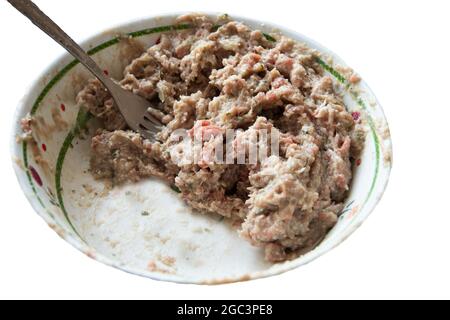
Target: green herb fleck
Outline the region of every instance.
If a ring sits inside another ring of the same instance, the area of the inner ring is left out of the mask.
[[[218,24],[219,25],[213,25],[211,28],[211,32],[215,32],[222,26]]]
[[[346,80],[344,76],[342,75],[332,67],[330,66],[321,59],[322,58],[316,57],[316,60],[322,67],[323,68],[331,74],[340,82],[348,87],[349,85]]]
[[[277,41],[274,37],[267,33],[263,33],[264,36],[268,41],[275,42]]]

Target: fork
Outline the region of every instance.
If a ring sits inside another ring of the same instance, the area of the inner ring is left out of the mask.
[[[133,130],[141,134],[144,138],[155,141],[157,133],[163,129],[161,122],[148,111],[152,106],[149,101],[124,89],[105,74],[102,70],[90,56],[54,22],[46,15],[30,0],[6,0],[33,23],[63,47],[93,74],[104,86],[110,93],[129,127]]]

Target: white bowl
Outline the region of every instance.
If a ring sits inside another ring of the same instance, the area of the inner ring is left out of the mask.
[[[360,165],[355,171],[353,183],[347,202],[347,210],[340,218],[337,224],[314,250],[292,261],[276,264],[270,264],[264,261],[261,250],[253,247],[238,237],[236,231],[214,217],[194,214],[184,205],[175,192],[162,183],[151,179],[142,182],[108,189],[104,183],[93,180],[88,171],[89,155],[89,137],[95,129],[96,120],[89,120],[88,125],[89,130],[78,135],[73,134],[78,112],[75,102],[75,96],[90,75],[81,65],[73,63],[73,58],[67,53],[44,71],[17,108],[12,135],[12,154],[19,183],[36,212],[65,240],[90,257],[103,263],[131,273],[155,279],[183,283],[216,284],[253,279],[275,275],[308,263],[336,246],[348,237],[368,216],[382,196],[390,174],[392,153],[388,126],[382,110],[375,97],[363,80],[356,89],[345,92],[345,100],[350,110],[361,112],[368,134]],[[178,14],[150,18],[134,22],[100,33],[83,43],[83,47],[91,50],[96,61],[114,77],[120,78],[125,65],[123,59],[131,49],[127,44],[114,40],[117,34],[133,33],[134,38],[146,46],[153,44],[163,30],[153,29],[157,27],[171,25]],[[246,18],[233,16],[232,18],[267,32],[279,32],[294,39],[305,43],[321,52],[332,74],[339,80],[339,75],[331,69],[335,65],[345,66],[344,62],[328,49],[296,32],[277,26]],[[21,132],[19,121],[30,111],[41,121],[40,130],[34,130],[34,137],[38,143],[35,148],[29,143],[17,143],[16,138]],[[55,122],[54,116],[62,118]]]

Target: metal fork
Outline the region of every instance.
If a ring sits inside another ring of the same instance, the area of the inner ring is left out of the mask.
[[[152,106],[149,101],[124,89],[105,74],[102,70],[86,52],[76,43],[55,23],[38,8],[32,1],[26,0],[6,0],[13,6],[24,15],[28,18],[38,27],[62,46],[82,64],[95,76],[97,77],[110,93],[129,127],[133,130],[138,132],[144,137],[153,141],[157,133],[162,130],[163,126],[159,120],[157,119],[148,111]]]

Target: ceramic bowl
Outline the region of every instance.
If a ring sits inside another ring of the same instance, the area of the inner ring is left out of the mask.
[[[307,44],[322,53],[322,64],[340,86],[349,109],[361,118],[367,129],[366,146],[355,170],[353,183],[344,211],[337,224],[314,250],[292,261],[276,264],[264,262],[262,249],[253,247],[239,237],[236,231],[214,217],[193,213],[185,206],[176,193],[163,183],[150,179],[134,184],[111,187],[103,182],[96,181],[88,174],[90,138],[99,124],[80,113],[75,101],[75,95],[92,76],[68,54],[51,64],[33,84],[18,107],[14,119],[11,147],[15,170],[22,189],[34,209],[58,235],[91,258],[124,271],[154,279],[181,283],[216,284],[255,279],[275,275],[301,266],[315,259],[341,243],[366,219],[381,198],[389,177],[392,155],[388,126],[381,107],[374,95],[363,80],[358,86],[348,86],[346,80],[337,70],[346,64],[334,53],[297,32],[256,20],[235,16],[231,18],[268,33],[277,32]],[[170,14],[133,22],[97,34],[82,44],[105,71],[119,80],[128,58],[132,55],[137,41],[144,46],[154,45],[161,33],[171,30],[175,19],[180,14]],[[33,133],[37,143],[17,142],[17,137],[21,135],[20,120],[30,112],[36,119],[37,125]],[[128,34],[134,41],[120,41],[117,36]],[[208,14],[214,18],[218,15]]]

